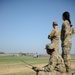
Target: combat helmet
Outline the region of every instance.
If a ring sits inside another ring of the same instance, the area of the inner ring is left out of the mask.
[[[53,25],[57,25],[59,24],[55,21],[54,20]]]

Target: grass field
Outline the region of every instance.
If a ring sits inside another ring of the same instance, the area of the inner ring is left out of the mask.
[[[32,68],[26,65],[26,64],[21,61],[22,60],[35,66],[42,67],[46,64],[48,63],[48,61],[49,57],[42,57],[34,58],[31,56],[17,56],[19,57],[15,56],[14,57],[10,56],[5,56],[7,57],[3,56],[0,56],[0,75],[35,75],[36,73],[31,69]],[[72,56],[72,61],[71,59],[72,64],[72,68],[75,69],[75,56]]]

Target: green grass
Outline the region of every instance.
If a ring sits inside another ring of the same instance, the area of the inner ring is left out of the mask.
[[[12,68],[15,69],[15,68],[24,68],[24,67],[27,67],[27,64],[23,63],[21,60],[25,61],[26,62],[33,65],[37,65],[37,64],[45,64],[45,63],[48,63],[48,59],[49,59],[49,57],[38,57],[38,58],[33,58],[32,56],[14,56],[13,58],[12,56],[0,56],[0,70],[4,69],[3,70],[6,70],[6,69],[12,69]],[[2,74],[2,75],[35,75],[35,72],[33,73],[32,72],[25,72],[25,73],[10,73],[10,74],[8,73],[7,74]],[[1,74],[0,75],[1,75]]]
[[[0,63],[18,63],[22,61],[20,60],[22,60],[29,63],[35,64],[39,64],[48,62],[48,58],[46,57],[32,58],[34,57],[28,56],[21,56],[15,57],[17,56],[13,57],[9,56],[3,57],[5,56],[2,57],[1,55],[0,59]]]
[[[43,64],[47,64],[48,62],[49,57],[42,57],[34,58],[31,56],[13,56],[15,57],[9,56],[0,56],[0,70],[4,69],[2,70],[6,71],[4,70],[9,69],[14,68],[12,69],[18,68],[22,68],[26,67],[26,64],[21,61],[22,60],[30,64],[34,65]],[[1,75],[36,75],[35,72],[21,72],[17,73],[12,73],[0,74]],[[75,56],[72,56],[71,59],[72,59],[71,61],[74,65],[75,63]]]

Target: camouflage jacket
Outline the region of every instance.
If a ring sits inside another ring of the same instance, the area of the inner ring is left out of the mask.
[[[71,36],[70,37],[72,38],[74,36],[75,32],[74,28],[72,26],[71,28]]]
[[[57,28],[56,28],[53,30],[52,31],[48,36],[48,39],[50,39],[52,43],[55,42],[57,43],[59,41],[60,37],[60,30]]]
[[[65,65],[63,60],[61,56],[57,54],[58,55],[54,54],[52,56],[51,54],[48,65],[44,66],[43,69],[45,72],[51,72],[56,71],[60,73],[65,73],[66,69],[65,71]]]
[[[74,28],[72,27],[70,27],[70,22],[69,24],[68,20],[65,20],[62,25],[61,34],[61,38],[62,42],[71,41],[71,39],[75,33]]]

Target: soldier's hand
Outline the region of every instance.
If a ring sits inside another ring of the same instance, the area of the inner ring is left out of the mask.
[[[37,72],[39,71],[39,68],[37,67],[32,67],[33,70]]]
[[[50,37],[50,35],[48,35],[48,40]]]

